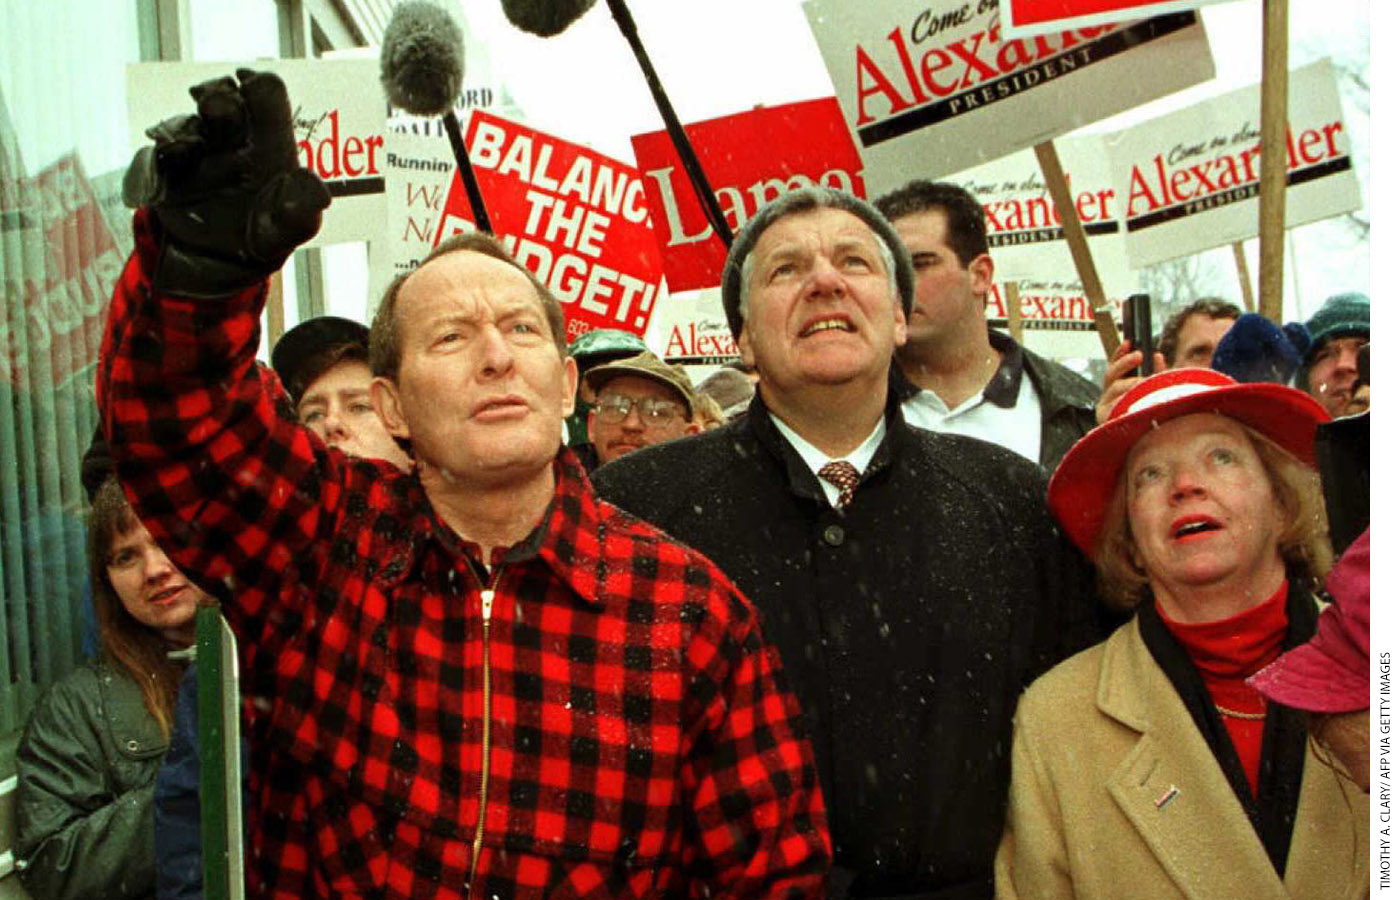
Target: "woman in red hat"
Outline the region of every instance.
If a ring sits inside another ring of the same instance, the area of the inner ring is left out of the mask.
[[[1329,418],[1325,409],[1301,391],[1271,383],[1240,384],[1210,369],[1172,370],[1142,381],[1120,399],[1107,421],[1080,440],[1063,459],[1049,485],[1049,504],[1070,538],[1097,562],[1105,600],[1137,610],[1133,618],[1106,641],[1056,667],[1031,686],[1018,705],[1008,818],[996,865],[997,897],[1036,900],[1142,897],[1235,900],[1239,898],[1352,898],[1366,895],[1366,805],[1358,790],[1308,751],[1303,714],[1268,701],[1245,680],[1314,633],[1318,608],[1313,594],[1332,563],[1312,446],[1315,427]]]

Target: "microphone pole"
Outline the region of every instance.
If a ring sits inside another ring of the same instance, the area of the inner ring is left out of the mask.
[[[465,147],[462,127],[453,107],[449,106],[448,110],[442,114],[441,119],[456,161],[458,172],[471,208],[477,230],[489,235],[494,234],[482,195]]]
[[[732,245],[733,235],[691,144],[679,121],[640,39],[636,25],[624,0],[607,0],[607,4],[624,37],[630,46],[642,70],[651,93],[691,183],[700,201],[707,220],[727,249]]]

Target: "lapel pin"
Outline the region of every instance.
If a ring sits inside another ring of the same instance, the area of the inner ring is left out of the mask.
[[[1168,804],[1179,795],[1180,791],[1173,783],[1161,796],[1154,801],[1155,807],[1159,810],[1163,809]]]

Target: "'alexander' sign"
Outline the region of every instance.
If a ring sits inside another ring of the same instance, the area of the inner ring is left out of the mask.
[[[1062,222],[1050,195],[1034,152],[1025,150],[945,178],[969,191],[982,204],[997,281],[1078,277],[1064,234]],[[1122,239],[1122,210],[1113,185],[1101,135],[1059,139],[1055,144],[1066,175],[1073,205],[1085,230],[1100,279],[1110,294],[1131,290],[1129,269]]]
[[[684,126],[728,223],[737,232],[764,203],[801,186],[820,184],[865,197],[860,160],[833,97],[749,111]],[[709,225],[668,133],[661,131],[633,136],[632,141],[639,168],[642,172],[670,291],[679,291],[718,286],[727,250]]]
[[[381,239],[385,223],[383,141],[385,109],[376,59],[306,60],[271,59],[237,63],[138,63],[127,67],[128,116],[133,149],[148,143],[144,130],[167,117],[195,112],[188,88],[209,79],[233,75],[237,67],[276,72],[285,81],[292,104],[299,161],[325,181],[333,202],[323,215],[321,230],[308,246]]]
[[[1105,139],[1116,188],[1123,203],[1129,262],[1136,268],[1257,236],[1260,165],[1259,128],[1260,96],[1258,86],[1242,89],[1127,129]],[[1286,228],[1353,211],[1362,203],[1331,63],[1323,60],[1290,73],[1287,142],[1287,179]]]
[[[872,196],[896,187],[915,175],[934,178],[979,164],[1213,77],[1214,68],[1204,30],[1194,12],[1135,22],[1073,29],[1026,39],[1005,39],[996,0],[806,0],[803,6],[837,91],[846,122],[867,166],[865,181]]]
[[[648,217],[640,171],[614,159],[478,109],[467,126],[465,142],[494,232],[512,254],[554,292],[564,306],[569,340],[594,328],[616,328],[644,335],[655,307],[662,276],[660,256]],[[470,208],[459,178],[452,178],[435,243],[450,235],[474,228]]]

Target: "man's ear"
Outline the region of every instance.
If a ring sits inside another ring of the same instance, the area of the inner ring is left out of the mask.
[[[750,338],[750,329],[744,328],[741,332],[737,343],[742,361],[748,366],[756,366],[752,345]]]
[[[370,395],[371,401],[386,430],[392,437],[410,440],[410,433],[403,415],[400,398],[396,384],[388,378],[379,375],[370,382]]]
[[[971,281],[971,288],[974,294],[981,297],[985,300],[990,293],[994,284],[995,272],[994,262],[988,253],[982,253],[973,259],[968,267]]]
[[[564,357],[564,392],[562,408],[563,417],[566,418],[573,414],[575,408],[579,378],[577,362],[573,357]]]

